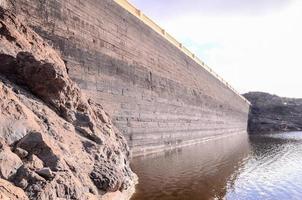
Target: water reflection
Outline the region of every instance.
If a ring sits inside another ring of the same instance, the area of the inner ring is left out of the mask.
[[[139,200],[158,199],[165,200],[175,200],[214,199],[221,199],[226,195],[228,182],[232,179],[237,179],[231,176],[240,168],[243,161],[248,155],[249,151],[249,145],[247,135],[237,135],[232,137],[220,140],[216,140],[184,148],[171,152],[160,155],[138,158],[133,160],[133,168],[138,174],[140,183],[137,187],[137,191],[132,200]]]
[[[289,199],[302,199],[302,132],[271,135],[255,136],[249,138],[245,135],[239,135],[224,139],[187,147],[160,155],[155,155],[133,159],[133,167],[139,177],[140,184],[137,187],[137,191],[131,200],[184,200],[231,199],[266,199],[270,200]]]
[[[266,199],[271,200],[287,199],[285,200],[295,199],[299,200],[302,199],[302,132],[294,132],[292,133],[288,133],[272,135],[256,136],[250,137],[251,150],[248,158],[243,167],[236,172],[237,176],[234,186],[228,189],[225,199]]]

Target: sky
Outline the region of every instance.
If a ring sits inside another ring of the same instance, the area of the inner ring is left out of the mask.
[[[290,97],[302,98],[302,0],[128,0],[134,5],[182,43],[222,77],[230,83],[238,92],[243,93],[250,91],[260,91],[267,92],[281,96]]]

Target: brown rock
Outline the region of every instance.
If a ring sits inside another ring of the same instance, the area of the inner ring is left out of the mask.
[[[122,183],[121,183],[119,175],[122,175],[115,171],[117,169],[115,169],[110,166],[108,166],[104,165],[100,166],[97,164],[96,164],[93,171],[91,172],[90,176],[92,180],[99,190],[110,192],[115,192],[120,189]]]
[[[0,150],[0,174],[1,178],[8,179],[16,173],[19,167],[23,164],[21,160],[16,154],[12,153],[10,149],[7,147],[2,147],[4,148]]]
[[[109,119],[107,114],[102,110],[100,110],[100,113],[99,111],[98,116],[103,123],[109,123]]]
[[[23,189],[25,189],[28,185],[28,181],[26,179],[22,179],[19,181],[17,186]]]
[[[28,154],[29,153],[25,150],[20,148],[16,148],[14,151],[14,153],[16,153],[21,159],[26,157]]]
[[[61,170],[64,168],[61,163],[58,155],[59,153],[56,147],[55,147],[47,136],[39,132],[32,132],[28,134],[18,142],[17,147],[24,149],[30,153],[30,154],[34,154],[46,165],[56,170]],[[37,158],[35,161],[37,162]]]
[[[0,111],[0,138],[3,143],[1,153],[3,160],[10,160],[10,162],[2,162],[0,168],[6,178],[23,189],[29,199],[45,200],[54,199],[101,199],[104,192],[123,190],[134,184],[135,175],[131,170],[129,164],[129,149],[123,136],[115,129],[103,108],[99,105],[87,100],[77,85],[69,78],[64,64],[57,52],[47,44],[33,31],[28,27],[20,22],[18,18],[10,12],[0,9]],[[103,127],[107,127],[109,133],[105,133]],[[14,149],[16,154],[11,152],[9,146]]]
[[[23,190],[17,187],[16,187],[9,182],[5,180],[1,179],[0,180],[0,199],[3,200],[28,200],[27,196],[26,195]]]
[[[46,167],[47,168],[43,168],[41,169],[36,171],[36,173],[43,177],[47,178],[48,179],[53,177],[53,174],[50,168]]]
[[[30,167],[33,169],[42,169],[44,166],[43,161],[39,159],[36,155],[31,155],[28,161],[30,163]]]
[[[38,118],[32,114],[32,112],[16,97],[12,91],[1,82],[0,83],[0,95],[1,99],[0,104],[0,125],[1,123],[0,130],[1,134],[0,135],[0,139],[10,145],[14,143],[22,138],[26,135],[28,131],[41,129],[37,122]]]

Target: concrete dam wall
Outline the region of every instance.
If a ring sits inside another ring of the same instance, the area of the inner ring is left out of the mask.
[[[25,18],[29,25],[61,53],[68,68],[69,75],[76,81],[89,97],[102,104],[113,117],[114,123],[125,135],[134,155],[138,155],[198,142],[207,138],[231,135],[237,133],[246,133],[249,103],[229,86],[199,62],[179,44],[178,47],[165,37],[166,33],[163,29],[161,33],[153,28],[145,21],[140,20],[138,16],[143,15],[137,10],[127,10],[121,5],[126,1],[94,0],[12,0],[13,8],[17,14]]]

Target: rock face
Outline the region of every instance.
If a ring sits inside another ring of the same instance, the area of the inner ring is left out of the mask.
[[[109,193],[121,193],[130,191],[136,180],[136,176],[129,167],[129,149],[124,138],[112,124],[110,118],[102,106],[85,97],[78,86],[69,77],[65,64],[57,52],[32,30],[20,21],[15,15],[0,7],[0,199],[35,199],[39,200],[74,199],[82,200],[107,198]]]
[[[263,133],[269,133],[289,131],[297,131],[302,130],[302,99],[298,99],[278,97],[278,96],[260,92],[252,92],[244,94],[244,95],[252,104],[249,116],[248,126],[248,130],[250,134]]]

